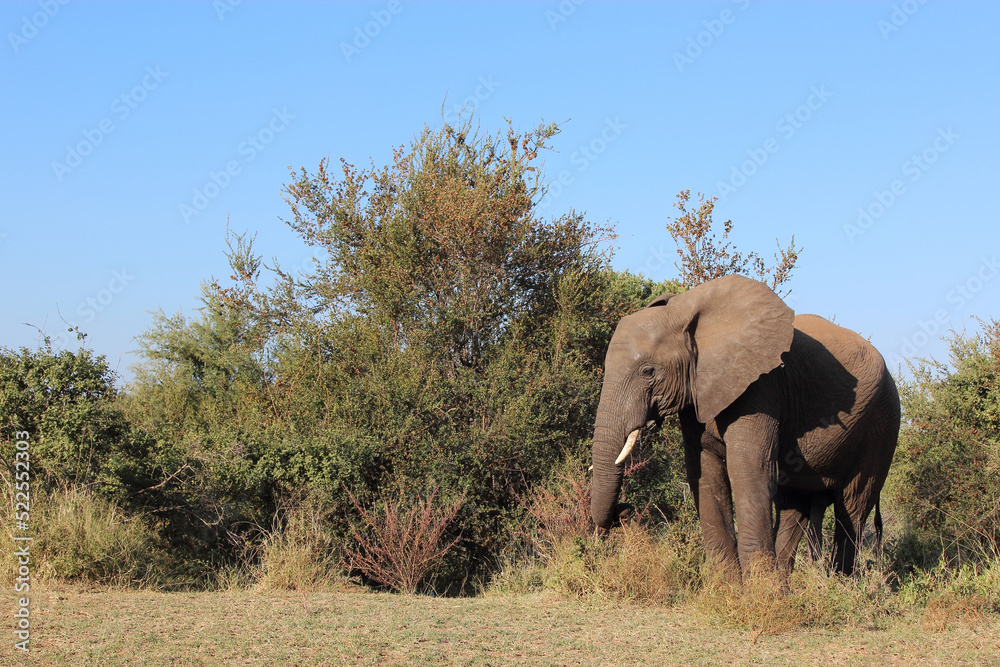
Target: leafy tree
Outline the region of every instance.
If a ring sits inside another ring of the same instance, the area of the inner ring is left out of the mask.
[[[322,162],[315,175],[301,171],[286,193],[294,217],[288,223],[327,258],[314,276],[284,287],[294,304],[283,312],[310,312],[328,320],[320,338],[333,351],[327,391],[337,392],[331,421],[350,441],[363,443],[369,467],[356,475],[373,494],[392,484],[406,489],[440,484],[467,495],[458,520],[464,533],[456,554],[472,561],[495,555],[506,541],[505,522],[519,509],[512,494],[544,478],[558,461],[568,456],[584,458],[592,426],[604,349],[615,321],[651,294],[651,286],[635,280],[627,297],[608,288],[617,280],[598,245],[611,231],[592,226],[574,211],[548,222],[533,215],[541,191],[534,162],[558,128],[548,125],[520,135],[512,129],[493,136],[477,135],[468,124],[423,132],[409,151],[398,149],[390,166],[360,170],[343,161],[336,180]]]
[[[141,342],[147,362],[130,391],[130,413],[156,437],[164,503],[191,517],[189,530],[201,525],[236,542],[242,526],[262,525],[282,498],[305,491],[333,506],[334,532],[349,540],[356,511],[387,497],[422,498],[427,488],[440,488],[447,497],[466,497],[445,541],[460,538],[435,576],[456,580],[491,566],[523,512],[515,495],[546,479],[561,460],[587,460],[605,348],[618,319],[661,291],[678,287],[611,270],[603,242],[614,235],[574,212],[545,221],[534,214],[543,189],[537,158],[558,128],[547,124],[526,132],[479,133],[467,122],[422,132],[408,149],[397,149],[389,166],[360,169],[342,160],[336,175],[323,160],[315,172],[296,171],[286,190],[291,226],[314,250],[318,266],[308,275],[296,275],[264,264],[247,235],[230,234],[231,282],[210,281],[204,286],[202,315],[192,320],[160,314]]]
[[[395,344],[433,350],[453,367],[477,367],[490,347],[501,342],[513,323],[527,323],[554,311],[554,283],[564,275],[592,270],[600,258],[596,242],[611,231],[593,227],[575,212],[546,223],[534,217],[533,209],[540,192],[533,163],[558,128],[550,124],[521,135],[509,127],[505,136],[480,137],[467,124],[435,132],[425,129],[410,151],[396,150],[392,164],[380,169],[358,169],[342,160],[339,181],[334,178],[324,160],[313,176],[302,170],[286,190],[293,217],[288,223],[310,244],[324,250],[328,258],[312,280],[307,280],[300,291],[318,311],[351,312],[374,319],[393,334]]]
[[[274,509],[274,470],[269,459],[274,431],[280,432],[284,426],[274,408],[272,398],[274,378],[268,374],[269,359],[250,315],[225,303],[209,283],[203,287],[201,317],[191,321],[182,316],[157,313],[149,330],[137,339],[146,361],[138,367],[127,397],[122,399],[130,418],[158,442],[151,456],[159,479],[137,498],[154,514],[162,518],[171,537],[196,549],[213,548],[220,539],[237,539],[230,529],[242,523],[245,528],[269,521]]]

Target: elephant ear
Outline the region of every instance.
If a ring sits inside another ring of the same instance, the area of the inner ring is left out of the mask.
[[[781,355],[791,347],[794,313],[766,284],[738,275],[729,275],[701,284],[682,294],[670,299],[669,305],[685,319],[696,353],[695,368],[692,391],[698,420],[703,423],[710,421],[731,404],[758,378],[781,364]]]
[[[677,296],[677,294],[668,292],[661,295],[655,298],[647,304],[646,308],[649,308],[667,305],[669,301],[672,297]]]

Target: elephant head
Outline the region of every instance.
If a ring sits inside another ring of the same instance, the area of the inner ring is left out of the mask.
[[[605,358],[605,375],[597,413],[593,445],[593,475],[591,514],[599,529],[608,529],[616,518],[623,473],[623,463],[643,427],[691,407],[700,423],[708,423],[740,396],[758,378],[781,364],[781,355],[791,347],[794,313],[767,285],[741,276],[731,275],[703,283],[680,295],[661,295],[643,310],[622,318],[614,332]]]

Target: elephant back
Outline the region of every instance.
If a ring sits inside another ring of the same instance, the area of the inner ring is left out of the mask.
[[[812,394],[815,400],[805,402],[813,405],[822,418],[830,422],[845,419],[849,421],[860,419],[876,404],[883,410],[887,401],[891,403],[894,397],[898,412],[898,395],[882,356],[870,342],[854,331],[841,327],[818,315],[800,314],[794,318],[795,333],[788,366],[798,370],[794,383],[802,396]]]

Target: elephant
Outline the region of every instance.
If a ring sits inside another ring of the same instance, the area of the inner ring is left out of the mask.
[[[900,406],[897,388],[880,353],[863,337],[816,315],[796,315],[768,285],[739,275],[728,275],[702,283],[681,294],[667,294],[653,300],[646,308],[621,318],[609,343],[592,444],[593,474],[590,512],[599,533],[607,533],[626,506],[619,504],[624,464],[641,433],[676,413],[681,428],[686,472],[709,557],[745,574],[756,557],[770,557],[779,570],[790,573],[802,534],[808,527],[810,550],[815,557],[820,547],[822,517],[832,503],[836,520],[830,565],[847,575],[854,571],[858,544],[870,512],[876,506],[895,450],[900,424]],[[880,532],[882,519],[876,507],[875,525]]]

